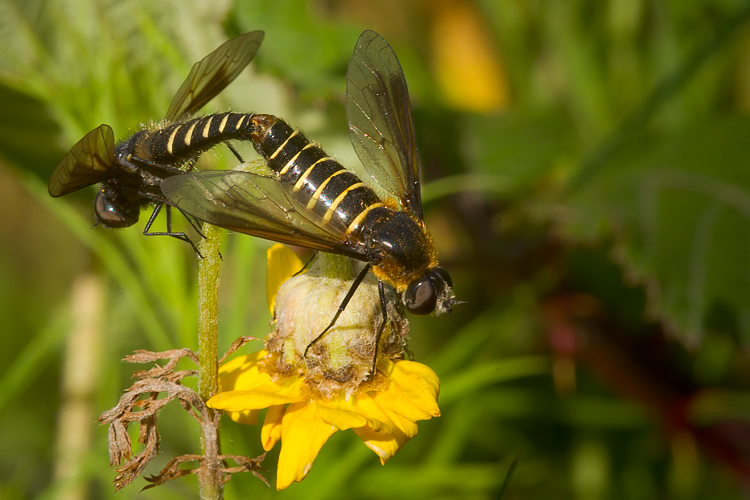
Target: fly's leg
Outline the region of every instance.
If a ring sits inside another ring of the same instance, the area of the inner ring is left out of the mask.
[[[311,263],[317,255],[316,251],[305,263],[301,269],[292,275],[292,277],[295,277],[300,274],[304,272],[309,267]]]
[[[145,226],[143,233],[146,236],[170,236],[185,242],[189,243],[198,256],[202,258],[202,256],[195,245],[185,233],[181,232],[172,232],[171,215],[171,205],[166,206],[167,232],[149,232],[156,218],[164,205],[164,203],[157,203]]]
[[[378,357],[379,346],[381,338],[387,324],[387,305],[385,296],[384,285],[382,281],[378,280],[378,286],[382,315],[382,321],[380,325],[375,339],[375,343],[372,369],[369,378],[371,381],[374,377],[376,372],[377,355]]]
[[[236,149],[232,145],[229,141],[225,141],[225,144],[234,155],[239,161],[241,164],[245,162],[243,159]]]
[[[201,229],[199,221],[182,210],[178,207],[174,206],[175,209],[179,211],[188,222],[192,228],[198,235],[204,239],[206,238]],[[173,207],[168,204],[167,208],[168,210]]]
[[[370,269],[371,265],[367,263],[354,281],[347,294],[344,298],[332,320],[328,326],[323,331],[323,332],[310,342],[305,349],[303,356],[306,357],[310,348],[317,342],[332,328],[339,317],[344,310],[359,286],[366,276]]]

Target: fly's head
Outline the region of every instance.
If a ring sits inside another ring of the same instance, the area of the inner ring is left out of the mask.
[[[421,316],[432,314],[438,315],[451,312],[452,306],[460,302],[455,300],[451,277],[444,268],[438,266],[427,270],[421,277],[409,284],[403,294],[402,299],[407,311],[411,314]]]
[[[98,223],[107,228],[111,228],[116,229],[130,227],[139,221],[140,205],[116,194],[116,190],[107,185],[103,185],[96,197],[94,203],[94,209],[96,217]]]

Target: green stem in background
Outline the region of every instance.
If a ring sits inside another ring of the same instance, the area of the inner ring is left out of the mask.
[[[199,370],[198,393],[205,402],[218,391],[218,301],[220,254],[221,229],[204,223],[202,230],[205,238],[198,246],[203,258],[199,259],[199,270],[198,274],[199,292],[198,350],[199,358]],[[202,499],[217,500],[223,498],[223,490],[221,472],[221,462],[218,458],[221,452],[219,438],[219,415],[215,415],[213,410],[208,409],[211,422],[203,422],[201,438],[203,461],[198,475],[199,479]]]

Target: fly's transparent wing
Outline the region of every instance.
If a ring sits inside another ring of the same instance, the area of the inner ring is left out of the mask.
[[[264,37],[264,31],[255,31],[240,35],[226,42],[193,66],[188,76],[174,97],[166,114],[166,119],[171,121],[194,113],[211,100],[239,75],[242,70],[248,65],[255,55]]]
[[[87,134],[72,147],[55,170],[51,176],[48,189],[51,196],[58,197],[88,186],[101,182],[111,177],[114,161],[114,136],[112,128],[107,125],[103,124]]]
[[[195,218],[226,229],[270,240],[348,256],[360,260],[366,260],[362,243],[352,240],[342,231],[323,221],[294,198],[290,187],[278,182],[273,178],[242,171],[207,171],[173,176],[162,181],[161,186],[162,191],[169,201],[180,210]]]
[[[406,81],[397,57],[388,43],[376,33],[368,30],[363,33],[358,40],[347,71],[347,116],[349,123],[351,141],[360,159],[372,178],[402,203],[404,208],[422,221],[422,213],[418,157],[411,113],[411,108]]]

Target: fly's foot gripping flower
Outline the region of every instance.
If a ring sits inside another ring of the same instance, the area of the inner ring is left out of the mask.
[[[386,296],[388,321],[377,350],[377,373],[370,377],[376,350],[375,341],[382,318],[377,281],[365,279],[333,327],[305,353],[308,346],[326,329],[351,285],[354,275],[349,260],[338,257],[324,256],[310,271],[285,282],[270,303],[275,303],[275,331],[266,338],[266,350],[233,359],[220,367],[220,392],[208,401],[208,406],[227,411],[233,420],[243,423],[255,423],[259,409],[267,409],[261,433],[264,450],[270,450],[278,441],[282,442],[277,475],[277,488],[282,489],[305,477],[322,446],[336,431],[351,429],[378,455],[383,464],[417,434],[417,421],[439,416],[438,404],[439,380],[434,371],[422,364],[401,359],[407,338],[408,324],[393,295]],[[289,252],[282,247],[275,247],[269,253],[269,283],[278,279],[272,278],[273,252]]]

